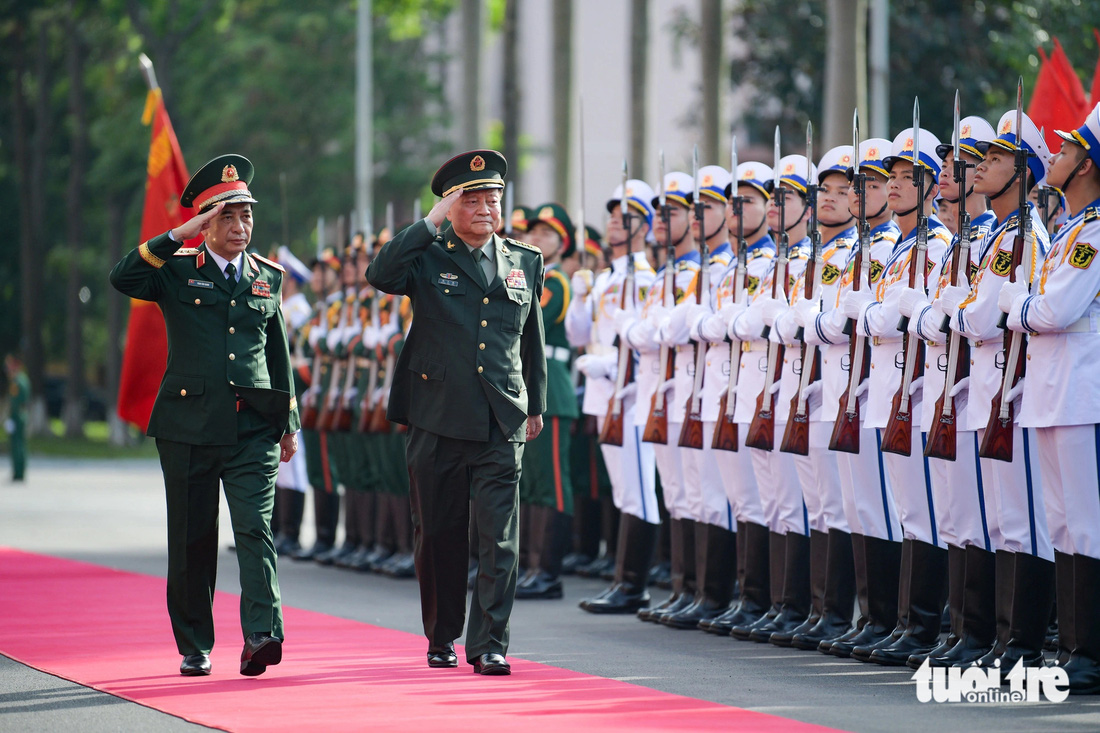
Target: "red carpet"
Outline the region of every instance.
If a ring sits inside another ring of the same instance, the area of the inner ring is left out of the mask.
[[[825,728],[515,659],[512,678],[479,677],[464,662],[455,670],[430,670],[424,663],[424,640],[418,636],[294,608],[284,609],[289,639],[282,664],[253,679],[238,675],[240,639],[237,596],[218,593],[214,615],[221,638],[212,655],[213,675],[186,679],[177,674],[178,662],[165,608],[164,580],[0,547],[0,652],[32,667],[200,724],[232,731],[404,731],[431,730],[462,731],[674,731],[821,731]]]

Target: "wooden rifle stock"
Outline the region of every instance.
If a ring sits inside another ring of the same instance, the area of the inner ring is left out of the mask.
[[[664,357],[664,367],[662,377],[662,382],[651,398],[649,414],[642,435],[642,442],[662,444],[668,444],[668,402],[666,392],[662,391],[663,383],[674,378],[675,370],[674,364],[675,350],[663,346],[661,350]]]
[[[382,369],[384,370],[382,392],[374,406],[369,428],[371,433],[391,433],[391,423],[387,420],[388,397],[389,391],[392,385],[392,374],[395,363],[394,353],[391,347],[383,345],[378,348],[387,350]]]
[[[858,398],[853,394],[862,382],[869,377],[870,347],[865,336],[860,334],[853,321],[849,319],[849,382],[839,401],[839,407],[829,445],[830,450],[845,452],[856,454],[860,453],[860,430],[861,418]],[[853,262],[853,290],[860,290],[864,278],[870,271],[867,230],[865,217],[861,216],[861,234],[859,246]],[[857,175],[857,186],[861,182]],[[861,196],[861,215],[863,205]]]
[[[804,456],[808,455],[809,445],[809,405],[800,405],[802,398],[802,387],[792,396],[789,416],[783,438],[780,447],[780,451]],[[801,368],[811,370],[807,383],[811,383],[819,378],[820,372],[820,350],[803,343],[801,349]]]
[[[615,391],[609,400],[608,411],[600,434],[599,443],[622,447],[624,440],[624,421],[625,413],[620,395],[623,388],[634,379],[632,349],[625,338],[618,337],[618,367],[615,386]],[[625,230],[627,245],[626,273],[620,300],[620,307],[626,309],[628,296],[636,307],[635,280],[635,266],[631,244],[633,234],[631,224],[633,216],[628,213],[624,202],[623,211],[623,223]],[[624,160],[624,175],[623,194],[625,197],[626,181],[626,164]]]
[[[953,461],[957,459],[957,431],[955,398],[949,395],[945,382],[945,389],[936,402],[934,413],[935,419],[929,427],[924,455],[927,457]],[[954,384],[958,382],[969,375],[969,343],[956,334],[952,334],[959,339]]]
[[[991,410],[985,433],[979,447],[980,457],[996,460],[1011,462],[1013,453],[1014,411],[1011,403],[1003,403],[1004,396],[1024,376],[1026,343],[1021,332],[1006,332],[1006,357],[1002,387],[995,394],[991,404]]]
[[[301,422],[303,429],[311,430],[315,429],[318,416],[318,408],[317,403],[320,391],[321,369],[321,355],[315,352],[312,366],[310,384],[303,396],[302,405]]]
[[[772,387],[781,378],[784,350],[784,346],[767,340],[768,348],[767,366],[764,386],[757,398],[755,413],[746,436],[746,446],[768,451],[773,450],[775,442],[775,394]],[[780,292],[780,279],[782,279],[782,292],[785,298],[789,285],[788,281],[786,232],[784,230],[780,236],[780,252],[774,275],[772,286],[772,298],[777,298]],[[783,221],[783,210],[781,205],[780,212],[781,229]],[[770,332],[770,328],[765,327],[765,336]],[[780,192],[779,199],[784,198]],[[776,189],[777,193],[782,189]]]
[[[719,417],[712,440],[712,449],[737,452],[739,444],[739,435],[738,426],[728,408],[728,394],[724,392],[720,399],[719,410]],[[731,374],[734,366],[731,361]]]

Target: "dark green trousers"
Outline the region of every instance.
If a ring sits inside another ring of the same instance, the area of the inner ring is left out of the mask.
[[[410,426],[406,446],[414,536],[414,552],[421,597],[423,627],[430,646],[441,646],[459,638],[464,623],[469,551],[470,512],[476,525],[480,567],[477,583],[472,595],[465,644],[468,662],[485,653],[506,654],[509,640],[509,619],[516,591],[518,564],[518,487],[524,443],[511,442],[494,426],[489,442],[452,439]]]
[[[240,617],[243,637],[258,631],[284,638],[279,586],[276,571],[276,556],[270,523],[274,502],[274,485],[279,463],[281,431],[245,405],[238,414],[238,444],[231,446],[200,446],[156,439],[165,482],[167,505],[168,545],[167,606],[179,654],[210,653],[214,643],[212,604],[216,580],[218,545],[219,479],[224,486],[234,533],[241,585]]]
[[[520,486],[521,503],[554,508],[557,512],[573,515],[574,491],[570,467],[572,419],[554,416],[544,417],[544,429],[535,440],[528,442],[523,455],[523,470]]]

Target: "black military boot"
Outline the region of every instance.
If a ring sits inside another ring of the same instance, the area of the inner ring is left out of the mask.
[[[783,577],[783,588],[779,614],[768,623],[758,626],[749,633],[750,640],[762,643],[770,641],[772,635],[778,632],[790,632],[799,627],[809,616],[811,604],[810,563],[810,537],[797,532],[788,532],[786,536],[785,559]]]
[[[871,654],[876,648],[888,646],[901,637],[908,624],[908,616],[912,560],[913,540],[903,539],[901,543],[900,565],[898,570],[897,581],[895,624],[886,636],[881,638],[875,643],[856,646],[851,650],[851,658],[869,663]]]
[[[298,552],[291,554],[292,559],[301,561],[312,560],[317,556],[331,551],[334,546],[338,521],[340,501],[338,491],[327,492],[322,488],[312,488],[316,537],[314,545],[309,548],[303,548]]]
[[[1062,666],[1068,661],[1076,643],[1074,632],[1074,563],[1072,554],[1059,552],[1055,550],[1056,602],[1058,617],[1058,643],[1055,664]]]
[[[662,617],[661,622],[673,628],[696,629],[703,620],[709,622],[723,613],[730,605],[736,573],[736,556],[737,534],[718,526],[696,523],[696,564],[700,589],[695,603],[682,611]],[[700,534],[705,540],[700,543]]]
[[[730,603],[727,609],[721,614],[709,620],[699,622],[699,628],[707,632],[723,636],[728,635],[740,606],[740,597],[745,580],[746,558],[746,543],[747,535],[745,522],[738,520],[737,525],[735,544],[736,560],[736,574]]]
[[[851,533],[851,556],[854,572],[854,586],[857,609],[857,615],[853,624],[840,635],[822,640],[817,646],[818,651],[826,654],[830,653],[830,648],[834,642],[847,642],[862,632],[869,618],[869,598],[866,553],[866,537],[859,533]]]
[[[651,602],[646,585],[648,571],[656,542],[659,527],[633,515],[623,513],[620,521],[618,553],[620,560],[616,573],[616,579],[610,590],[598,597],[580,602],[580,608],[592,613],[609,614],[634,613]]]
[[[777,616],[781,609],[786,549],[786,535],[766,530],[766,552],[763,560],[766,564],[767,572],[761,576],[767,581],[766,596],[763,588],[756,590],[762,602],[762,609],[747,618],[745,622],[733,624],[730,633],[732,637],[742,640],[749,640],[749,636],[755,628],[769,622]],[[762,538],[755,542],[763,542]]]
[[[993,667],[1003,652],[1008,641],[1008,637],[1011,620],[1011,608],[1013,593],[1013,583],[1015,571],[1015,562],[1017,553],[1004,550],[997,550],[995,561],[995,623],[996,635],[991,650],[974,662],[977,667]]]
[[[945,651],[934,650],[927,656],[931,667],[967,666],[991,651],[996,635],[995,607],[996,589],[996,554],[972,545],[965,548],[964,557],[965,564],[960,623],[957,642]],[[924,659],[915,662],[912,657],[908,665],[915,670]],[[949,552],[949,566],[952,560],[950,547]],[[955,573],[954,567],[948,572]]]
[[[863,628],[857,633],[844,640],[835,640],[826,650],[832,655],[846,658],[852,656],[855,649],[873,646],[890,637],[897,621],[900,590],[900,578],[904,556],[903,543],[884,539],[865,536],[862,543],[865,549],[865,561],[867,572],[868,613]]]
[[[641,620],[656,623],[664,613],[680,610],[688,606],[692,601],[691,596],[684,593],[684,579],[685,575],[684,560],[684,542],[683,538],[684,522],[678,519],[669,519],[668,525],[671,593],[665,601],[655,607],[638,609],[637,615]]]
[[[563,597],[563,588],[561,573],[565,551],[571,539],[572,525],[572,517],[559,511],[552,507],[547,507],[543,519],[547,525],[543,533],[544,537],[540,554],[540,567],[530,575],[525,583],[517,587],[516,599],[559,599]]]
[[[855,572],[852,537],[848,532],[835,528],[828,531],[822,604],[820,617],[811,627],[803,631],[796,631],[791,637],[791,646],[805,650],[817,650],[822,641],[838,638],[851,628],[855,593]],[[811,563],[811,574],[813,574],[813,557]]]
[[[809,574],[810,610],[806,618],[796,627],[787,631],[778,631],[772,634],[769,640],[774,645],[788,648],[792,646],[794,635],[810,631],[822,617],[823,613],[828,562],[829,533],[811,529],[809,539]]]
[[[962,610],[966,570],[966,548],[950,544],[947,549],[948,553],[948,582],[947,615],[949,620],[947,635],[939,644],[926,654],[913,654],[907,662],[907,666],[918,670],[925,659],[945,654],[958,643],[962,633]]]
[[[1070,694],[1100,694],[1100,615],[1097,611],[1100,606],[1100,560],[1076,553],[1073,557],[1074,581],[1073,589],[1074,631],[1075,646],[1067,661],[1062,667],[1068,676]]]
[[[1026,668],[1045,666],[1043,647],[1055,594],[1055,572],[1054,563],[1033,555],[1021,552],[1016,554],[1008,641],[1000,658],[1002,670],[1011,670],[1021,660]]]
[[[907,619],[907,625],[902,635],[891,645],[877,648],[869,655],[869,661],[888,666],[904,666],[912,655],[927,654],[937,645],[940,633],[947,586],[945,582],[948,572],[948,551],[931,544],[914,540],[910,570],[911,575]]]

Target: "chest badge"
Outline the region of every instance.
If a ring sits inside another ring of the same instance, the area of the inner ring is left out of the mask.
[[[513,268],[505,279],[507,288],[526,289],[527,286],[525,276],[525,272],[521,269]]]
[[[194,279],[188,279],[188,286],[201,288],[212,289],[213,287],[213,282],[209,281],[200,280]]]
[[[459,277],[455,274],[451,273],[440,273],[439,277],[445,280],[452,281],[457,281]]]
[[[252,283],[251,290],[252,295],[263,297],[271,297],[270,285],[265,281],[257,280]]]

